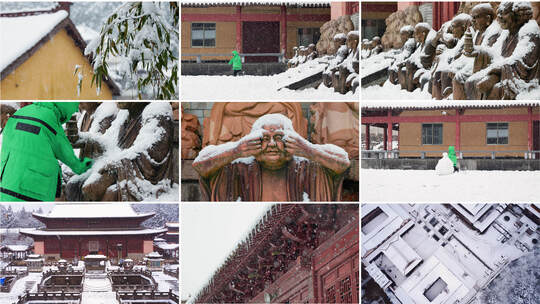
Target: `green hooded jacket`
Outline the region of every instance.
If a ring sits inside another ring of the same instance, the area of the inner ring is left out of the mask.
[[[232,51],[233,57],[229,62],[228,64],[231,65],[232,63],[233,67],[233,70],[242,70],[242,61],[240,56],[238,52],[235,50],[236,51]]]
[[[92,160],[86,158],[82,161],[77,158],[69,141],[62,127],[78,109],[79,102],[37,102],[20,109],[12,116],[8,120],[4,129],[2,147],[0,155],[0,201],[53,201],[60,192],[61,180],[61,170],[58,159],[68,166],[77,174],[81,174],[87,171],[92,165]]]
[[[448,151],[448,156],[453,163],[454,166],[457,166],[457,159],[454,146],[449,146]]]

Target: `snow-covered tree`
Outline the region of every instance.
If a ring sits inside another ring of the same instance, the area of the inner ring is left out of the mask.
[[[114,62],[119,68],[120,77],[130,77],[136,85],[136,89],[139,100],[145,96],[150,96],[156,99],[173,99],[178,98],[178,75],[179,7],[178,2],[126,2],[115,9],[102,26],[99,36],[90,42],[85,50],[85,55],[93,54],[93,62],[94,74],[92,82],[100,90],[103,79],[111,77],[110,65]]]

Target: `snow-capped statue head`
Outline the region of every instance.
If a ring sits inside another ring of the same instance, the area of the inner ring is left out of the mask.
[[[483,3],[481,4],[475,5],[471,11],[472,21],[475,30],[479,31],[483,31],[487,29],[495,19],[496,17],[495,11],[489,3]]]
[[[499,22],[502,29],[506,29],[512,31],[519,29],[522,25],[526,23],[532,18],[533,14],[532,5],[528,2],[522,2],[524,1],[517,2],[509,1],[505,1],[500,4],[497,11],[498,22]]]
[[[263,167],[274,170],[283,167],[286,163],[292,159],[292,155],[288,154],[285,149],[285,138],[289,135],[293,134],[299,136],[294,130],[291,120],[282,114],[267,114],[257,119],[253,125],[250,134],[247,136],[252,136],[261,138],[261,153],[255,156],[256,159]]]

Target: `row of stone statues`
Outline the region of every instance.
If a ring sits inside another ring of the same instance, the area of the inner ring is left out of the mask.
[[[297,47],[293,47],[293,50],[295,54],[287,63],[288,68],[293,68],[308,61],[310,61],[318,57],[318,54],[316,50],[315,44],[311,43],[308,47],[302,46]]]
[[[452,98],[455,100],[476,99],[515,99],[519,93],[528,91],[538,86],[540,75],[539,63],[540,41],[540,29],[536,20],[532,19],[533,13],[531,4],[527,2],[516,2],[506,1],[494,8],[494,4],[485,3],[474,6],[469,14],[461,13],[443,25],[439,31],[435,31],[426,23],[419,23],[414,27],[409,25],[401,28],[400,35],[403,46],[394,56],[394,61],[389,70],[389,81],[411,92],[417,89],[428,90],[434,99]]]
[[[333,87],[335,91],[344,94],[350,91],[355,92],[359,85],[359,35],[358,31],[351,31],[346,35],[342,33],[334,35],[334,42],[336,53],[326,57],[328,60],[328,65],[322,74],[323,84],[327,87]]]
[[[375,36],[371,40],[367,39],[363,39],[362,42],[361,51],[361,55],[362,59],[366,59],[372,56],[377,55],[383,51],[383,46],[381,42],[381,38],[379,36]]]

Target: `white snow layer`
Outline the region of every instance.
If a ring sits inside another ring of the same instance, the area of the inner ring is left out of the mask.
[[[393,170],[361,169],[361,186],[362,200],[367,201],[394,202],[431,202],[435,201],[440,202],[472,201],[477,202],[522,201],[540,201],[540,171],[462,171],[458,173],[446,176],[437,176],[433,170]]]
[[[43,14],[34,16],[12,17],[0,17],[0,24],[1,31],[0,35],[0,71],[4,70],[6,67],[35,45],[52,30],[55,26],[68,17],[68,13],[63,10],[49,14]]]
[[[333,88],[328,88],[321,84],[317,89],[309,88],[301,90],[291,90],[284,87],[294,82],[317,73],[323,72],[327,64],[322,64],[322,58],[318,58],[313,60],[279,74],[268,76],[256,76],[248,75],[235,77],[233,76],[210,76],[206,75],[196,76],[181,76],[181,83],[184,85],[181,91],[182,99],[195,101],[222,100],[268,100],[281,101],[286,99],[297,100],[312,100],[315,98],[323,100],[342,100],[357,101],[359,97],[359,89],[354,95],[351,91],[346,94],[335,93]]]

